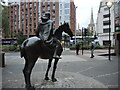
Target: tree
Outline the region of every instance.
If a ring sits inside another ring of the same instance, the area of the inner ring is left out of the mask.
[[[17,36],[17,44],[21,45],[26,38],[27,38],[23,33],[21,30],[17,35],[16,38]]]
[[[9,17],[8,19],[9,14],[8,16],[9,7],[7,6],[1,6],[3,7],[2,14],[2,31],[3,37],[7,38],[7,36],[8,38],[10,34],[9,21]]]

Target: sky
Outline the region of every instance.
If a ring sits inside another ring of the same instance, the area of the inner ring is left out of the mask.
[[[86,27],[87,29],[89,22],[90,24],[91,12],[91,8],[93,8],[93,13],[94,23],[96,23],[97,15],[100,3],[101,0],[74,0],[75,4],[75,5],[77,8],[76,9],[76,13],[77,27],[78,29],[78,22],[79,24],[79,28]]]

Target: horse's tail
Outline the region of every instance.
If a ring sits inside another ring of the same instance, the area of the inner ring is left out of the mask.
[[[25,40],[22,44],[20,48],[20,54],[21,58],[25,56],[25,48],[28,41],[29,40]]]

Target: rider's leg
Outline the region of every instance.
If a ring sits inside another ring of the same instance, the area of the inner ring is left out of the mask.
[[[57,59],[61,59],[61,57],[57,55],[57,53],[59,49],[59,44],[57,44],[55,48],[55,52],[54,53],[53,58]]]

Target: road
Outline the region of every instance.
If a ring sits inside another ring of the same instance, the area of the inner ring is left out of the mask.
[[[88,54],[82,55],[75,55],[75,51],[65,50],[63,53],[61,61],[60,59],[57,68],[56,77],[58,80],[59,81],[53,84],[51,81],[47,82],[42,79],[44,79],[44,75],[47,68],[47,64],[48,60],[39,59],[38,61],[37,61],[32,73],[32,82],[36,87],[41,88],[117,88],[118,86],[118,61],[117,56],[112,56],[111,58],[113,59],[110,61],[106,58],[108,57],[100,56],[95,56],[95,58],[91,59]],[[24,86],[24,80],[22,72],[22,70],[24,66],[24,59],[22,58],[20,58],[19,52],[15,53],[14,52],[12,53],[6,53],[5,56],[6,54],[5,60],[6,58],[6,67],[2,69],[3,73],[2,74],[2,82],[3,88],[23,88]],[[49,76],[51,76],[52,69],[51,67]]]

